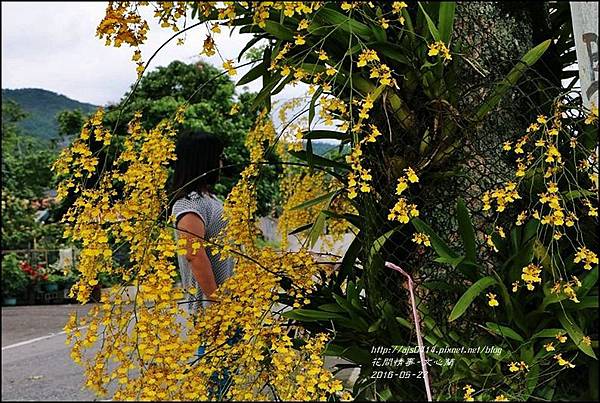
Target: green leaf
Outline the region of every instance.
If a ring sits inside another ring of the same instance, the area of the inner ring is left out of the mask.
[[[340,192],[340,190],[338,189],[325,194],[319,196],[313,199],[307,201],[295,206],[290,209],[291,211],[296,210],[304,209],[319,204],[324,201],[331,198]]]
[[[287,235],[294,235],[298,233],[302,232],[312,227],[312,225],[314,224],[310,223],[301,226],[295,229]]]
[[[358,35],[368,40],[372,40],[372,33],[370,28],[366,25],[330,8],[322,7],[315,15],[316,18],[330,25],[336,25],[344,31]],[[334,28],[330,28],[331,31]]]
[[[486,322],[486,328],[492,332],[500,336],[505,337],[521,342],[525,340],[518,333],[509,327],[500,325],[492,322]]]
[[[272,96],[277,94],[283,90],[294,78],[292,74],[290,74],[283,79],[276,88],[273,89],[270,95]]]
[[[503,282],[501,277],[494,273],[494,277],[497,279],[497,283],[500,290],[500,294],[504,303],[506,310],[506,317],[509,322],[513,320],[515,315],[515,310],[513,306],[511,297],[505,284]]]
[[[306,142],[306,146],[305,150],[307,159],[306,160],[310,170],[311,174],[312,174],[314,168],[314,164],[313,159],[314,155],[312,145],[312,141],[313,140],[309,139]]]
[[[334,312],[330,312],[314,310],[306,309],[296,309],[288,311],[281,314],[282,316],[290,319],[294,319],[304,321],[315,321],[324,320],[343,319],[347,318],[344,316]]]
[[[323,65],[310,63],[302,63],[300,66],[301,69],[306,72],[312,75],[316,74],[320,72],[324,72],[327,68]]]
[[[441,2],[439,8],[439,17],[438,21],[439,31],[440,40],[444,42],[447,46],[450,41],[453,29],[454,20],[456,3],[454,2]]]
[[[244,53],[248,50],[255,44],[261,40],[269,36],[265,34],[261,34],[263,35],[258,35],[249,40],[245,46],[240,52],[238,56],[238,62],[240,62],[242,57]]]
[[[322,210],[322,213],[326,215],[326,217],[330,218],[341,219],[348,221],[351,224],[358,228],[360,228],[362,223],[361,218],[359,215],[351,214],[347,213],[341,214],[328,210]]]
[[[278,39],[280,39],[288,41],[292,41],[294,38],[294,33],[288,28],[283,25],[271,20],[266,20],[265,23],[264,31],[272,35]]]
[[[341,296],[336,294],[332,294],[338,305],[348,312],[351,316],[355,317],[359,317],[363,314],[362,310],[354,306],[344,298]],[[366,329],[369,327],[367,326],[364,328]]]
[[[581,285],[576,291],[578,298],[582,298],[586,296],[589,291],[594,287],[597,282],[598,278],[598,266],[595,266],[581,281]],[[567,296],[562,293],[558,294],[550,294],[545,297],[540,306],[538,310],[542,311],[546,309],[546,307],[550,305],[567,299]]]
[[[383,320],[383,319],[381,316],[377,321],[370,326],[369,327],[367,331],[370,333],[374,332],[378,330],[380,325]]]
[[[337,357],[341,356],[346,349],[346,347],[331,343],[328,343],[323,353],[324,355]]]
[[[391,399],[393,395],[389,387],[388,387],[379,393],[379,398],[383,401],[387,401]]]
[[[341,265],[336,280],[338,286],[349,276],[352,270],[361,250],[362,250],[361,234],[360,232],[354,239],[347,250],[342,260]]]
[[[264,32],[264,30],[257,25],[253,24],[251,25],[246,25],[242,26],[239,30],[239,33],[247,33],[256,34],[262,32]]]
[[[539,311],[544,311],[547,306],[564,300],[567,299],[567,296],[561,293],[562,294],[551,294],[545,297],[539,309]]]
[[[385,88],[386,88],[386,85],[382,84],[376,88],[371,95],[374,103],[379,97],[382,93]]]
[[[326,217],[321,211],[317,217],[317,218],[314,224],[311,229],[309,236],[309,241],[311,249],[316,243],[319,238],[323,233],[324,228],[325,224]]]
[[[411,222],[418,232],[424,233],[429,236],[431,244],[433,248],[439,256],[446,258],[457,258],[458,254],[451,250],[449,246],[437,235],[434,230],[421,220],[417,218],[413,218]]]
[[[401,317],[396,317],[397,322],[401,324],[403,326],[409,329],[412,329],[412,324],[407,320]]]
[[[323,311],[340,313],[346,312],[342,309],[338,304],[329,303],[331,304],[325,304],[318,306],[319,309]]]
[[[565,309],[569,311],[577,311],[585,309],[598,309],[599,305],[599,301],[598,296],[588,296],[581,299],[579,303],[576,303],[572,301],[567,301],[564,305]]]
[[[315,105],[317,100],[322,93],[323,91],[322,87],[319,87],[312,96],[309,109],[309,127],[310,127],[314,118],[315,112]]]
[[[425,61],[421,67],[420,66],[420,70],[431,68],[432,68],[440,64],[439,60],[433,63],[429,61]],[[431,73],[427,71],[423,77],[425,87],[430,87],[429,83],[430,82],[426,79],[431,76]]]
[[[540,331],[534,334],[531,338],[555,338],[556,335],[560,333],[561,334],[565,333],[565,330],[561,328],[548,328]]]
[[[501,99],[510,88],[516,84],[526,70],[538,61],[545,52],[551,43],[551,39],[545,41],[528,51],[508,74],[501,83],[497,85],[491,95],[487,97],[481,106],[474,115],[474,120],[479,120],[495,107],[499,103]]]
[[[448,264],[454,268],[456,268],[459,264],[465,260],[465,256],[459,256],[454,258],[444,257],[439,257],[433,260],[436,262],[444,264]]]
[[[539,378],[540,365],[538,364],[541,360],[541,358],[545,355],[546,351],[543,349],[537,353],[532,361],[537,364],[532,365],[530,369],[527,373],[526,378],[527,392],[525,396],[523,396],[524,400],[529,400],[530,395],[532,394],[538,384]]]
[[[370,48],[370,44],[369,43],[367,44],[359,43],[349,48],[346,52],[343,58],[353,55],[359,51],[366,48]]]
[[[265,73],[266,69],[265,63],[264,62],[259,64],[246,73],[236,84],[236,86],[238,86],[246,84],[251,82],[257,79],[263,75]]]
[[[563,327],[564,327],[571,338],[574,344],[584,353],[592,358],[596,359],[596,355],[594,353],[591,346],[586,345],[582,341],[584,334],[580,328],[576,324],[573,318],[567,313],[561,311],[558,314],[558,318]]]
[[[487,276],[479,280],[472,285],[461,297],[454,307],[449,317],[449,321],[453,321],[462,316],[467,309],[478,295],[487,288],[495,284],[497,280],[492,277]]]
[[[280,78],[276,76],[276,77],[272,78],[271,81],[266,84],[263,81],[263,87],[259,93],[255,98],[251,107],[252,111],[257,108],[264,102],[262,101],[269,100],[266,103],[267,109],[270,110],[271,103],[270,101],[271,93],[273,89],[279,82]]]
[[[436,41],[440,41],[440,34],[435,24],[429,16],[423,7],[421,2],[418,2],[419,6],[427,22],[428,27],[429,31],[434,39]]]
[[[409,58],[406,56],[407,54],[406,50],[400,46],[390,42],[376,42],[369,47],[376,50],[386,57],[393,60],[406,65],[410,66],[411,64]]]
[[[415,37],[415,32],[411,16],[407,9],[408,8],[403,8],[401,12],[405,20],[405,31],[407,32],[407,36],[408,40],[412,43],[414,41]]]
[[[349,168],[346,164],[325,158],[317,155],[313,155],[313,161],[314,165],[322,167],[324,166],[342,169],[346,170]],[[298,151],[289,151],[290,154],[303,161],[307,161],[306,151],[302,150]]]
[[[577,295],[580,297],[586,296],[591,289],[595,286],[598,280],[598,276],[599,272],[598,266],[594,266],[585,276],[581,281],[582,284],[577,291]]]
[[[399,227],[395,227],[379,237],[373,242],[373,245],[370,250],[369,256],[371,257],[378,253],[381,248],[385,243],[390,236],[396,231],[397,231]]]
[[[562,198],[567,201],[583,197],[590,197],[595,195],[595,193],[584,189],[579,189],[581,190],[575,190],[563,193],[562,194]]]
[[[550,258],[550,254],[548,253],[547,249],[544,245],[539,239],[535,239],[533,245],[533,249],[534,255],[540,262],[543,268],[551,272],[552,270],[552,262]]]
[[[472,262],[476,262],[477,258],[476,253],[476,243],[475,232],[465,202],[460,198],[457,203],[456,210],[459,230],[465,250],[466,259]]]
[[[372,360],[371,355],[369,351],[354,345],[345,349],[343,353],[340,357],[345,358],[350,361],[355,363],[366,364],[370,364]]]

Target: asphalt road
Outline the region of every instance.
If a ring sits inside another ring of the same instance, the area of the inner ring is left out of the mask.
[[[83,369],[70,359],[70,347],[65,344],[66,336],[63,329],[70,313],[75,310],[82,316],[94,305],[48,305],[39,306],[2,307],[2,401],[81,401],[104,400],[83,388]],[[351,387],[357,375],[350,370],[343,370],[336,377],[342,379],[346,385]],[[335,364],[346,362],[326,356],[325,361],[327,367],[332,368]]]
[[[83,368],[74,363],[70,357],[70,346],[65,344],[66,337],[63,328],[71,312],[75,310],[82,316],[94,305],[88,305],[59,305],[2,307],[2,401],[12,400],[27,401],[79,401],[102,400],[83,387]],[[332,249],[318,243],[313,250],[317,251],[324,250],[342,255],[352,240],[352,236],[347,236]],[[347,369],[340,371],[336,377],[342,380],[350,388],[357,376],[357,371]],[[326,367],[331,368],[346,361],[326,356],[325,361]],[[300,245],[292,245],[292,250]]]
[[[94,400],[95,396],[90,392],[83,389],[83,369],[70,359],[70,347],[65,344],[66,336],[62,329],[71,311],[76,310],[82,315],[90,309],[92,305],[48,305],[39,306],[2,307],[2,401],[11,400],[52,400],[56,401],[67,400]]]

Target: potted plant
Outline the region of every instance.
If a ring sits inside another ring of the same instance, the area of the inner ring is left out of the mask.
[[[47,280],[48,275],[44,272],[44,268],[42,264],[38,264],[34,268],[28,261],[24,260],[19,263],[19,265],[22,271],[28,276],[29,280],[27,290],[28,297],[26,301],[30,304],[34,304],[39,296],[43,282]]]
[[[14,252],[3,257],[2,264],[2,292],[4,305],[16,305],[17,297],[25,291],[28,283],[28,276],[23,272],[19,266],[19,261]]]
[[[48,275],[48,277],[46,281],[43,285],[46,292],[53,292],[58,291],[58,290],[64,281],[64,277],[59,274],[53,273]]]

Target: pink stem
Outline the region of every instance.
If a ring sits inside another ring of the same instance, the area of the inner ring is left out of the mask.
[[[429,402],[432,402],[432,397],[429,383],[429,379],[423,342],[420,330],[420,319],[416,307],[413,289],[414,289],[414,284],[411,276],[395,264],[386,261],[385,266],[397,271],[406,276],[408,280],[412,311],[416,331],[420,357],[427,397]]]

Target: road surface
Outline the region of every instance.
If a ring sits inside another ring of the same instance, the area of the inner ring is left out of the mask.
[[[83,369],[70,359],[70,346],[65,344],[66,336],[62,329],[73,309],[83,316],[94,305],[47,305],[38,306],[2,307],[2,400],[39,401],[79,401],[104,400],[83,388]],[[348,369],[342,371],[336,376],[349,386],[353,383],[357,374]],[[345,361],[327,357],[325,361],[328,368]]]
[[[2,400],[95,400],[95,395],[83,389],[83,369],[71,361],[70,354],[70,347],[65,344],[66,336],[62,329],[71,311],[76,310],[83,316],[93,305],[48,305],[38,306],[2,307]]]
[[[75,309],[79,315],[85,315],[93,305],[78,305],[59,305],[2,307],[2,400],[63,400],[72,401],[81,400],[86,401],[98,399],[94,394],[83,388],[83,369],[70,359],[70,347],[65,344],[66,337],[63,328],[71,312]],[[325,246],[320,239],[312,250],[316,252],[326,251],[342,256],[354,237],[348,233],[341,241],[336,242],[333,248]],[[343,380],[347,386],[351,386],[356,378],[358,372],[347,369],[340,372],[336,377]],[[325,357],[325,366],[331,368],[337,363],[342,363],[346,361]],[[292,237],[290,249],[296,251],[299,247],[299,243]]]

